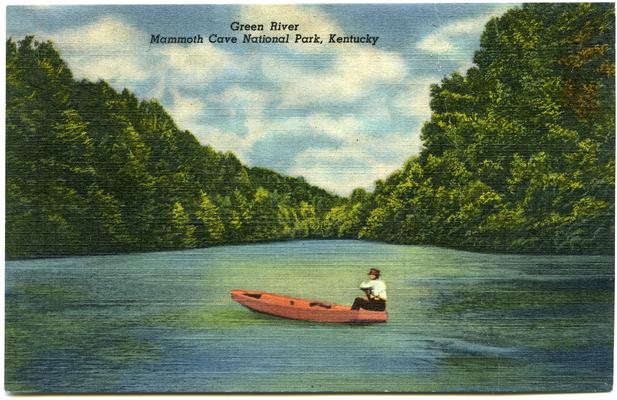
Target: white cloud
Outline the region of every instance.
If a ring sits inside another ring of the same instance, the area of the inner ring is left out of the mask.
[[[358,147],[347,147],[343,149],[309,149],[296,156],[294,166],[288,173],[295,176],[302,176],[310,183],[321,187],[327,190],[344,195],[350,194],[353,189],[360,187],[370,189],[376,178],[386,176],[401,165],[400,160],[384,163]]]
[[[108,80],[137,81],[146,79],[149,75],[146,62],[138,56],[139,50],[138,44],[146,40],[144,33],[121,21],[110,17],[105,17],[93,23],[79,28],[71,28],[42,36],[50,37],[77,77],[86,78],[92,80],[104,79]]]
[[[247,156],[255,142],[249,137],[244,137],[235,131],[227,131],[213,126],[205,125],[201,125],[199,129],[192,132],[202,144],[211,146],[217,151],[225,152],[230,151],[234,153],[241,161],[246,162]]]
[[[466,75],[469,69],[470,69],[477,66],[473,61],[471,58],[460,65],[455,71],[462,75]]]
[[[125,87],[130,82],[146,80],[150,75],[139,59],[131,55],[119,56],[114,58],[105,56],[95,56],[86,57],[67,57],[68,63],[76,77],[82,77],[94,81],[101,79],[112,81],[116,83],[122,82]]]
[[[347,195],[355,188],[360,187],[370,189],[377,178],[386,176],[401,165],[409,155],[419,150],[420,146],[406,134],[393,132],[376,136],[365,127],[365,119],[360,116],[335,117],[324,114],[313,114],[304,119],[301,123],[323,136],[335,139],[340,145],[329,147],[309,148],[296,155],[293,161],[293,165],[286,173],[297,176],[303,176],[310,183],[340,194]]]
[[[182,47],[173,45],[160,48],[159,53],[165,56],[161,66],[166,67],[171,70],[172,76],[176,76],[182,81],[198,82],[204,83],[217,77],[219,73],[228,68],[234,68],[235,63],[232,57],[226,52],[210,44],[205,43],[186,47]]]
[[[119,20],[109,16],[106,16],[91,24],[76,28],[71,28],[61,31],[54,35],[66,50],[80,52],[85,51],[89,51],[94,48],[105,53],[115,52],[124,49],[128,52],[128,49],[134,48],[142,40],[146,41],[146,35],[133,27]],[[105,54],[111,56],[115,54]]]
[[[181,129],[191,130],[192,133],[197,132],[202,129],[202,125],[198,122],[205,109],[206,105],[201,97],[194,97],[181,94],[178,90],[174,90],[171,91],[173,99],[173,103],[169,109],[170,114],[172,115],[177,126]]]
[[[202,143],[211,145],[219,151],[233,151],[244,162],[254,166],[251,153],[257,144],[262,141],[277,143],[280,138],[283,142],[287,135],[294,134],[300,137],[315,137],[315,145],[303,150],[298,149],[298,153],[289,160],[290,168],[277,171],[285,174],[305,177],[309,183],[346,196],[353,188],[362,187],[369,189],[377,177],[384,177],[400,166],[409,155],[418,151],[421,146],[414,137],[406,133],[388,132],[387,136],[374,134],[366,124],[374,116],[335,116],[323,113],[313,113],[306,116],[280,119],[276,118],[264,118],[263,111],[269,103],[263,100],[263,93],[235,87],[228,90],[219,97],[233,104],[241,104],[250,108],[251,115],[237,121],[246,129],[222,129],[211,126],[202,126],[195,134]],[[240,107],[237,112],[243,114],[248,109]],[[220,103],[213,107],[227,108]]]
[[[268,106],[272,93],[249,89],[239,86],[231,86],[221,93],[210,95],[208,101],[210,108],[206,110],[209,117],[221,117],[232,123],[228,125],[235,125],[234,129],[221,129],[203,122],[200,127],[193,132],[201,143],[210,145],[220,151],[233,151],[242,160],[246,162],[250,151],[255,143],[262,139],[277,126],[276,121],[271,121],[264,117],[263,109]]]
[[[291,33],[291,38],[290,42],[293,42],[296,33],[302,34],[306,36],[319,35],[325,42],[330,33],[344,33],[338,24],[325,13],[317,8],[305,5],[254,5],[243,7],[240,14],[240,23],[260,24],[264,25],[264,32],[256,32],[260,34],[266,33],[271,35]],[[324,45],[314,45],[289,43],[289,47],[299,52],[318,52],[323,51]],[[270,22],[280,22],[284,24],[298,24],[298,30],[270,31]],[[248,31],[240,31],[238,33],[257,33]]]
[[[217,94],[210,97],[226,105],[224,106],[230,108],[240,108],[246,110],[250,114],[252,110],[258,113],[269,103],[272,93],[259,90],[248,89],[240,86],[233,86],[226,89],[222,94]]]
[[[411,135],[410,139],[409,146],[412,150],[409,154],[409,156],[415,155],[419,154],[423,147],[423,143],[421,137],[421,133],[419,129],[418,131]]]
[[[327,68],[318,70],[291,65],[278,58],[269,57],[264,60],[262,69],[265,76],[274,82],[278,82],[281,86],[282,94],[282,106],[294,106],[315,103],[350,103],[369,95],[370,91],[384,84],[395,84],[404,79],[407,73],[406,63],[400,54],[376,49],[354,47],[336,54],[332,62]]]
[[[429,118],[431,114],[430,103],[430,88],[425,86],[420,92],[413,96],[409,104],[409,108],[410,112],[409,115],[419,117],[423,119]]]
[[[305,55],[306,59],[302,63],[298,63],[295,57],[285,57],[285,52],[263,57],[261,64],[261,71],[266,78],[281,88],[281,107],[301,106],[317,103],[328,103],[339,102],[350,103],[368,95],[371,90],[383,84],[396,83],[403,79],[408,71],[404,58],[400,54],[362,45],[352,45],[334,49],[324,45],[292,45],[288,46],[296,53],[315,53]],[[317,34],[325,41],[330,33],[344,34],[343,29],[326,13],[315,7],[303,5],[279,5],[273,6],[256,5],[243,7],[240,14],[240,23],[263,23],[266,33],[271,34],[276,31],[269,31],[271,21],[299,24],[297,32],[307,35]],[[322,68],[314,68],[313,57],[316,62]],[[293,36],[296,31],[289,31]]]
[[[405,84],[408,88],[394,98],[392,103],[398,113],[410,117],[414,117],[422,119],[427,119],[431,116],[430,101],[430,85],[434,83],[439,83],[440,79],[437,77],[425,77],[427,78],[414,79],[410,79],[405,82]]]
[[[71,28],[51,33],[43,33],[42,36],[51,38],[77,77],[93,80],[104,79],[119,87],[131,87],[133,83],[164,76],[168,72],[166,80],[160,79],[159,84],[170,86],[181,86],[187,83],[205,83],[219,76],[222,71],[235,68],[236,64],[230,54],[208,43],[183,47],[179,45],[149,45],[149,35],[116,17],[107,16],[88,24],[75,28]],[[164,88],[158,87],[155,93],[164,93]]]
[[[348,142],[358,141],[361,134],[362,125],[360,120],[356,117],[344,116],[338,118],[323,114],[310,114],[303,122],[312,130],[341,141]]]
[[[500,5],[492,9],[490,13],[486,13],[479,16],[457,20],[440,27],[435,31],[424,37],[421,41],[417,43],[416,48],[432,54],[442,54],[454,52],[460,50],[455,43],[457,37],[468,35],[479,35],[484,29],[486,23],[493,17],[502,15],[506,11],[512,7],[509,5]]]

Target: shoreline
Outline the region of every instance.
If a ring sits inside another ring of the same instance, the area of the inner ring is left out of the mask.
[[[401,246],[430,247],[462,251],[478,254],[522,255],[539,256],[610,256],[615,257],[615,252],[610,253],[594,252],[559,252],[521,251],[511,251],[493,248],[484,248],[480,249],[471,247],[457,246],[449,246],[441,244],[408,244],[375,240],[352,238],[289,238],[285,239],[276,239],[259,241],[239,242],[231,242],[219,243],[208,246],[201,247],[179,248],[145,249],[124,250],[113,252],[105,252],[41,255],[18,257],[10,257],[4,256],[4,262],[15,261],[84,257],[124,255],[142,253],[146,254],[153,253],[171,252],[204,249],[226,246],[241,246],[271,244],[298,241],[352,241]]]

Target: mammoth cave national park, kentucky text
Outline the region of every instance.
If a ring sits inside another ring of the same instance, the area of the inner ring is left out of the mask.
[[[268,24],[243,23],[235,21],[229,24],[229,32],[198,34],[186,36],[166,36],[159,33],[150,35],[150,45],[181,44],[202,44],[206,43],[217,44],[284,44],[331,45],[362,44],[375,46],[380,37],[369,34],[352,34],[330,33],[324,34],[301,32],[300,24],[272,21]]]

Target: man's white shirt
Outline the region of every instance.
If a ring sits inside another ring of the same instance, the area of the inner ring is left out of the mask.
[[[359,285],[361,289],[371,289],[371,295],[378,297],[383,300],[387,300],[386,289],[386,283],[379,279],[374,279],[376,280],[371,280],[363,282]]]

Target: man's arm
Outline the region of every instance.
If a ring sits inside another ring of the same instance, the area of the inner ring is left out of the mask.
[[[385,301],[386,300],[382,298],[378,295],[373,294],[372,292],[368,292],[367,295],[370,300],[383,301]]]
[[[369,298],[370,300],[381,301],[386,301],[386,288],[384,283],[380,281],[376,282],[372,290]]]
[[[365,294],[368,300],[371,300],[371,294],[373,289],[370,281],[363,281],[359,286],[359,287]]]

